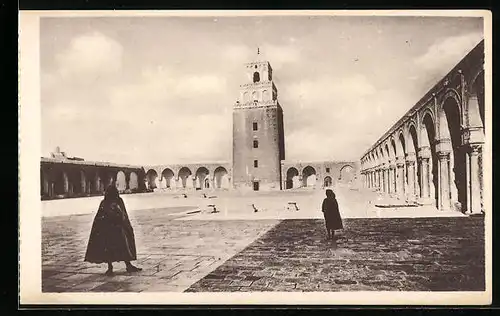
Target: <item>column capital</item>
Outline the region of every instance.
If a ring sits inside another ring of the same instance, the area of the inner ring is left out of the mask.
[[[421,158],[430,158],[431,154],[431,150],[429,146],[424,146],[419,148],[418,157]]]
[[[451,158],[450,157],[451,151],[439,151],[438,150],[437,155],[439,159],[439,160],[443,160]]]
[[[467,149],[471,155],[478,155],[482,148],[483,144],[484,143],[471,143],[473,144],[468,144]]]
[[[424,162],[428,162],[430,158],[430,157],[419,156],[418,159],[419,161]]]
[[[406,164],[409,166],[411,166],[415,165],[415,160],[406,160]]]
[[[462,138],[462,144],[466,145],[469,144],[476,143],[480,143],[484,142],[484,130],[482,126],[474,127],[471,126],[463,129],[461,134]]]
[[[400,168],[404,167],[405,166],[405,162],[403,161],[398,161],[396,164],[397,167]]]
[[[408,152],[406,155],[405,161],[406,160],[407,162],[411,161],[415,161],[416,159],[416,153],[414,152]]]

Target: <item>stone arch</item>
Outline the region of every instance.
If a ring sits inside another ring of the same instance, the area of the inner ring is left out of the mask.
[[[227,171],[225,167],[219,166],[214,171],[214,182],[215,188],[220,189],[229,189],[229,176]]]
[[[124,192],[126,189],[127,188],[126,177],[125,173],[121,170],[120,169],[117,173],[116,178],[116,186],[119,192]]]
[[[255,83],[260,82],[260,73],[257,71],[256,70],[253,74],[253,82]]]
[[[397,135],[396,147],[397,145],[399,155],[404,158],[406,157],[406,143],[404,134],[402,130],[400,130]]]
[[[383,147],[385,151],[386,161],[388,164],[393,158],[393,157],[390,150],[389,145],[386,141]]]
[[[353,180],[354,176],[354,168],[352,165],[348,164],[342,166],[340,170],[339,180],[340,180],[343,182],[350,182]]]
[[[302,174],[303,187],[311,187],[315,186],[317,178],[316,177],[316,170],[311,166],[307,166],[303,169]]]
[[[289,167],[286,174],[286,189],[290,189],[299,187],[300,186],[299,179],[299,174],[298,170],[294,167]]]
[[[468,126],[473,127],[485,127],[485,110],[484,87],[484,71],[481,71],[473,80],[470,85],[470,92],[467,99],[467,106]]]
[[[80,169],[74,168],[70,168],[67,173],[68,177],[68,192],[70,196],[82,194],[82,188],[81,179],[82,181]]]
[[[178,180],[180,180],[180,184],[181,188],[191,188],[193,184],[192,181],[192,174],[191,170],[187,167],[183,167],[179,170],[178,175]]]
[[[430,107],[425,107],[420,113],[420,121],[423,125],[423,121],[426,115],[429,116],[434,125],[435,130],[437,131],[436,116],[433,109]]]
[[[58,169],[54,170],[54,174],[53,189],[54,195],[63,195],[67,193],[68,191],[68,178],[67,173],[63,170],[56,170]]]
[[[467,206],[467,191],[466,168],[466,154],[463,148],[462,143],[460,117],[460,107],[455,98],[448,98],[444,100],[441,114],[443,123],[443,127],[440,136],[444,139],[450,139],[451,145],[450,161],[451,177],[450,181],[451,187],[451,195],[452,201],[458,201],[462,210],[465,210]]]
[[[206,185],[207,184],[205,181],[209,176],[209,170],[205,167],[202,166],[197,169],[195,174],[196,182],[196,188],[198,189],[202,189],[207,188]]]
[[[130,190],[137,190],[139,186],[138,180],[138,176],[136,172],[132,171],[130,174],[129,179],[129,186]]]
[[[331,187],[333,185],[333,181],[331,176],[327,176],[324,178],[323,185],[325,187]]]
[[[146,176],[147,184],[149,189],[156,189],[158,186],[158,175],[155,169],[149,169],[146,174]]]
[[[447,88],[440,98],[438,100],[438,112],[444,111],[443,110],[443,106],[444,108],[445,103],[451,101],[447,99],[453,99],[454,101],[458,106],[459,119],[459,123],[461,126],[465,126],[464,121],[462,105],[462,99],[460,95],[456,90],[451,88]]]
[[[271,100],[271,95],[269,91],[267,90],[263,90],[262,95],[263,101],[267,101]]]
[[[426,113],[422,118],[422,143],[429,146],[430,150],[429,165],[429,197],[433,198],[435,202],[435,206],[439,209],[438,200],[439,191],[438,182],[438,160],[436,148],[436,134],[435,123],[430,113]]]
[[[396,145],[398,149],[400,155],[403,159],[407,157],[406,140],[404,135],[401,131],[401,133],[399,133],[397,138]]]
[[[410,124],[408,128],[408,133],[407,152],[410,153],[416,153],[419,147],[417,130],[415,124]],[[421,173],[420,168],[416,167],[416,175],[417,181],[415,181],[415,192],[417,195],[420,194],[421,186],[422,188],[421,177]]]
[[[390,149],[392,153],[392,156],[395,158],[399,157],[401,154],[396,145],[395,139],[396,138],[392,137],[390,139]]]
[[[80,172],[81,185],[82,193],[86,194],[90,193],[90,182],[87,175],[87,170],[85,169],[81,169]]]
[[[175,175],[172,169],[169,168],[165,168],[162,172],[162,178],[165,184],[165,188],[170,189],[175,188]]]
[[[416,153],[419,147],[419,139],[417,131],[416,124],[411,124],[408,126],[407,141],[408,139],[407,143],[408,149],[406,150],[410,153]]]
[[[95,170],[93,170],[91,176],[89,176],[89,190],[91,194],[99,192],[100,188],[100,183],[101,181],[99,173]]]
[[[260,97],[259,91],[254,91],[253,90],[252,95],[251,101],[253,102],[254,101],[258,101],[259,99],[259,95]]]

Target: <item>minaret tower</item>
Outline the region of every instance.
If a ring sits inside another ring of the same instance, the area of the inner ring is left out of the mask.
[[[247,79],[246,83],[240,85],[240,96],[233,109],[233,186],[237,189],[258,191],[263,190],[281,190],[281,160],[285,160],[283,112],[278,100],[278,93],[273,81],[273,72],[269,61],[258,61],[261,55],[258,48],[257,53],[257,61],[251,62],[244,65]]]

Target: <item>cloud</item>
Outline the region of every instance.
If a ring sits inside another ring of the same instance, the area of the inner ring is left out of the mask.
[[[248,46],[244,45],[226,45],[223,50],[223,55],[225,59],[226,60],[230,63],[234,63],[239,64],[244,63],[249,61],[251,56],[252,52]]]
[[[182,77],[176,81],[175,92],[178,94],[193,94],[197,95],[216,94],[220,94],[226,92],[226,81],[224,77],[208,74],[201,75],[194,75]]]
[[[458,36],[450,37],[443,39],[439,39],[430,46],[424,54],[417,57],[414,62],[418,67],[440,73],[447,72],[458,62],[476,45],[480,42],[483,37],[482,33],[474,32]]]
[[[381,90],[363,74],[354,74],[346,77],[324,76],[313,79],[304,79],[287,86],[282,98],[285,112],[285,126],[287,146],[287,159],[341,159],[350,160],[357,159],[362,154],[360,150],[368,147],[406,111],[412,101],[411,96],[394,90]]]
[[[351,102],[354,100],[372,95],[376,93],[376,87],[368,80],[366,76],[359,74],[355,74],[344,77],[337,77],[330,75],[325,75],[321,76],[316,79],[307,79],[285,86],[286,95],[290,98],[304,100],[306,104],[313,106],[317,106],[316,102],[326,101],[330,103],[341,100],[342,101],[351,100]]]
[[[264,44],[260,49],[262,53],[263,57],[271,62],[275,70],[283,68],[286,64],[297,63],[301,61],[301,53],[298,47],[293,45],[284,45]]]
[[[269,23],[262,27],[238,18],[237,28],[221,19],[211,27],[196,23],[161,19],[151,23],[149,18],[134,25],[121,19],[113,19],[100,24],[93,19],[80,23],[58,21],[40,37],[47,52],[42,62],[42,91],[43,139],[47,147],[59,145],[69,153],[91,160],[102,160],[127,163],[147,164],[209,160],[229,160],[231,152],[232,102],[237,98],[239,84],[245,83],[245,70],[242,64],[257,59],[255,43],[259,43],[261,59],[270,61],[273,68],[285,121],[286,158],[294,160],[356,159],[421,97],[433,80],[439,79],[481,39],[480,26],[469,27],[461,22],[438,22],[431,32],[418,23],[405,30],[404,22],[367,26],[360,23],[331,21],[326,24],[310,24],[307,19],[297,28],[297,21]],[[397,44],[409,34],[414,38],[412,46]],[[421,46],[431,38],[440,40],[429,46]],[[162,37],[158,37],[150,29],[163,29]],[[384,30],[380,35],[374,36],[376,29]],[[456,36],[460,32],[470,32],[462,36]],[[65,48],[61,43],[69,43]]]
[[[122,69],[122,63],[123,47],[116,41],[98,32],[92,32],[74,38],[70,43],[68,48],[56,56],[56,61],[58,66],[59,72],[62,77],[85,77],[89,76],[95,78],[103,75],[116,73]]]

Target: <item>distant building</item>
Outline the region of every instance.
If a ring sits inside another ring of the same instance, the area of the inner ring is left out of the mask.
[[[272,66],[266,61],[257,61],[245,65],[248,82],[240,86],[240,99],[233,107],[233,188],[248,190],[281,190],[281,160],[285,159],[283,112],[278,100],[278,92],[273,80]]]
[[[122,193],[142,192],[146,189],[144,184],[145,174],[143,168],[139,166],[135,166],[102,162],[85,161],[84,159],[76,157],[69,157],[57,147],[55,151],[50,154],[50,158],[41,157],[40,173],[41,185],[40,189],[42,199],[48,199],[72,197],[79,197],[97,195],[102,195],[107,185],[115,182]]]
[[[178,164],[166,164],[150,166],[135,166],[114,164],[105,162],[90,162],[78,157],[69,157],[57,147],[50,157],[41,159],[41,196],[45,199],[95,195],[103,193],[106,186],[114,181],[121,192],[142,192],[152,190],[224,190],[261,191],[306,188],[321,188],[333,186],[338,182],[352,183],[358,179],[359,162],[338,162],[334,161],[314,162],[285,161],[284,113],[278,100],[278,92],[273,80],[273,71],[269,61],[254,61],[244,65],[248,81],[240,86],[240,96],[233,108],[233,145],[231,162],[209,162]]]

